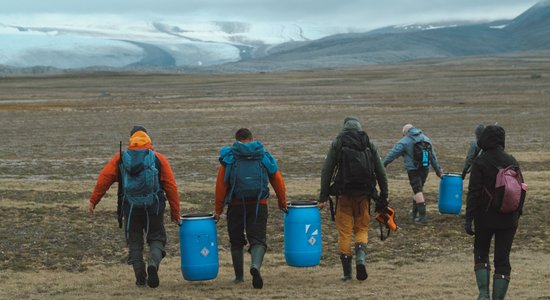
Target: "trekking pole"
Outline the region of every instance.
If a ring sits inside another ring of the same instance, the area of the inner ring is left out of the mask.
[[[334,221],[335,221],[335,213],[334,204],[332,199],[329,195],[329,208],[331,215],[331,220]]]
[[[119,228],[122,228],[123,219],[122,208],[123,191],[122,186],[122,179],[120,167],[120,163],[122,159],[122,141],[120,141],[119,146],[119,150],[120,156],[119,160],[118,169],[119,180],[117,194],[117,217]]]

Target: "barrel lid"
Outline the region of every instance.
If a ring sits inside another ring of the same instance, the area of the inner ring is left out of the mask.
[[[181,216],[181,219],[195,219],[193,220],[200,219],[208,219],[213,218],[213,214],[207,213],[197,213],[195,214],[186,214]]]
[[[461,177],[462,175],[458,173],[444,173],[443,176],[454,176]]]
[[[311,201],[304,200],[300,201],[293,201],[288,203],[288,207],[300,208],[311,207],[316,207],[317,203],[316,201]]]

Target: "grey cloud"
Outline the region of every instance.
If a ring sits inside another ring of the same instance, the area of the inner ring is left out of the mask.
[[[147,15],[179,15],[206,19],[277,22],[310,22],[336,24],[347,26],[377,26],[413,22],[422,22],[453,19],[483,19],[512,18],[537,2],[536,0],[525,1],[509,0],[426,0],[422,1],[402,0],[385,1],[375,0],[215,0],[104,0],[85,1],[65,0],[17,0],[2,4],[2,14],[60,13],[65,14],[117,14],[130,15],[134,14]]]

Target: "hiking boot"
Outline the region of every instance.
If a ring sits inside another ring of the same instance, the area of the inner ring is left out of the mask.
[[[486,300],[490,299],[489,296],[489,290],[490,272],[488,264],[484,263],[479,263],[481,264],[476,264],[475,268],[475,272],[476,280],[479,292],[478,298],[476,299],[481,300]]]
[[[414,220],[416,223],[425,224],[427,223],[426,202],[422,203],[418,203],[416,204],[417,208],[417,216]]]
[[[492,299],[496,300],[500,300],[505,299],[510,279],[510,277],[508,276],[498,274],[494,274],[493,289],[492,295]]]
[[[367,244],[365,243],[359,243],[355,245],[356,261],[356,279],[360,281],[364,281],[368,278],[368,274],[366,268],[366,248]]]
[[[159,285],[159,279],[157,269],[155,266],[150,265],[147,269],[148,276],[147,279],[147,285],[152,288],[157,288]]]
[[[251,264],[250,273],[252,276],[252,284],[254,288],[259,289],[263,288],[263,280],[261,276],[260,271],[263,260],[264,255],[266,250],[264,246],[260,245],[255,245],[250,248],[251,256]]]
[[[416,219],[418,211],[416,202],[415,202],[413,198],[412,202],[412,206],[410,211],[409,212],[409,216],[413,222]]]
[[[235,275],[235,277],[231,279],[231,282],[236,284],[244,282],[243,267],[243,249],[232,249],[231,252],[232,261]]]
[[[352,256],[348,256],[344,254],[341,254],[340,257],[343,269],[343,275],[341,276],[341,280],[343,281],[347,281],[352,279],[352,269],[351,265],[352,261]]]

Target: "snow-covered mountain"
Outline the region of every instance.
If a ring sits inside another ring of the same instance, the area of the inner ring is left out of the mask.
[[[337,33],[350,32],[347,28],[322,27],[313,25],[229,22],[197,22],[175,19],[146,21],[120,18],[116,16],[82,16],[77,19],[61,15],[39,15],[35,17],[0,16],[0,65],[22,68],[37,66],[46,66],[64,69],[95,67],[119,68],[124,67],[153,67],[164,68],[199,67],[239,61],[264,56],[271,53],[272,46],[288,42],[313,40]]]

